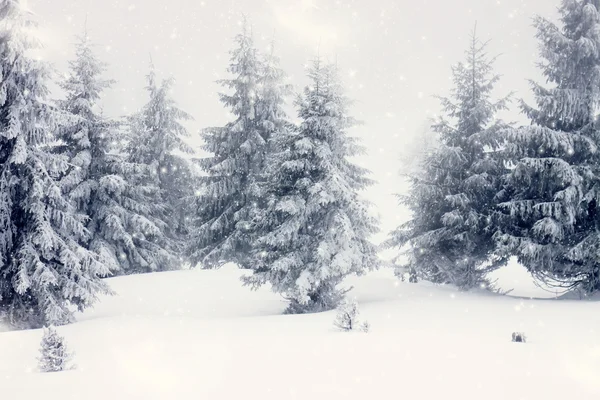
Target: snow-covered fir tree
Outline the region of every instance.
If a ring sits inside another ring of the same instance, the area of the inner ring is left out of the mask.
[[[255,244],[251,266],[253,274],[244,278],[244,283],[255,288],[269,282],[274,291],[281,294],[291,302],[286,312],[293,313],[314,312],[336,308],[347,290],[338,286],[349,274],[360,274],[379,265],[375,248],[369,241],[369,236],[378,230],[377,220],[369,215],[369,204],[359,197],[359,192],[373,182],[366,177],[368,171],[350,162],[348,158],[361,153],[363,149],[346,131],[356,123],[348,114],[348,101],[343,94],[336,67],[315,60],[308,73],[311,82],[297,102],[301,124],[295,133],[284,138],[285,142],[269,160],[268,207],[264,217],[267,226]]]
[[[401,203],[409,208],[413,218],[393,232],[388,244],[399,248],[409,245],[399,258],[405,260],[399,271],[409,271],[413,280],[418,277],[437,283],[452,283],[464,289],[487,284],[485,275],[504,259],[495,257],[494,231],[489,226],[494,208],[494,198],[498,191],[504,169],[501,159],[493,152],[501,145],[499,131],[507,126],[495,118],[495,113],[506,108],[508,97],[495,101],[490,96],[500,76],[493,74],[493,60],[486,55],[486,44],[478,39],[474,29],[465,62],[458,63],[452,70],[454,86],[450,98],[440,98],[445,115],[433,124],[432,129],[438,136],[437,142],[422,158],[420,167],[408,174],[411,184],[409,195],[399,196]]]
[[[292,94],[292,86],[287,83],[287,76],[281,68],[279,59],[275,54],[275,41],[273,40],[268,54],[264,58],[261,58],[260,71],[255,107],[257,126],[266,141],[261,159],[257,160],[262,166],[253,173],[253,183],[249,188],[252,201],[245,223],[251,223],[246,230],[251,248],[249,256],[251,259],[256,239],[270,229],[270,223],[265,215],[269,206],[269,176],[274,172],[269,169],[269,160],[284,149],[290,136],[294,133],[295,127],[284,110],[287,98]]]
[[[74,355],[68,350],[64,337],[60,336],[54,327],[50,326],[51,327],[44,327],[42,340],[40,347],[40,355],[38,359],[38,370],[41,372],[58,372],[73,368],[73,366],[69,365]]]
[[[66,157],[50,152],[49,144],[54,139],[52,134],[63,121],[63,114],[47,101],[49,72],[45,64],[30,57],[29,51],[38,48],[38,41],[29,33],[34,22],[30,18],[30,12],[24,10],[20,1],[0,0],[0,270],[0,318],[17,327],[29,327],[70,322],[72,315],[72,306],[82,309],[93,304],[98,294],[108,292],[108,287],[99,279],[109,273],[108,267],[98,261],[97,256],[79,245],[91,237],[84,226],[84,216],[77,214],[72,206],[63,196],[56,180],[69,169]]]
[[[184,156],[194,153],[192,149],[184,140],[189,134],[183,123],[193,118],[178,107],[171,95],[174,79],[170,78],[157,83],[154,67],[153,64],[147,78],[147,89],[149,96],[149,101],[138,113],[131,118],[131,139],[126,151],[131,162],[148,166],[152,173],[149,184],[158,188],[156,199],[161,218],[165,223],[165,234],[169,241],[171,250],[180,253],[185,249],[188,230],[188,225],[186,221],[190,199],[197,189],[195,184],[196,180],[190,160]]]
[[[267,160],[273,152],[277,152],[288,136],[294,131],[295,127],[290,121],[284,109],[288,98],[292,93],[292,85],[287,83],[288,77],[280,66],[280,61],[275,52],[275,40],[273,40],[265,57],[260,59],[259,69],[260,77],[259,77],[255,107],[257,126],[266,142],[266,147],[262,149],[263,155],[259,161],[260,167],[255,175],[256,188],[253,197],[264,202],[266,197],[265,186],[269,174],[266,170]],[[259,208],[263,208],[261,203]]]
[[[236,46],[231,53],[229,72],[233,78],[219,81],[221,85],[233,93],[220,95],[221,101],[236,119],[222,127],[209,128],[203,133],[204,149],[213,156],[200,160],[200,165],[207,175],[202,189],[197,198],[189,252],[193,264],[199,264],[204,268],[218,267],[227,262],[233,262],[243,267],[247,267],[257,227],[254,223],[264,203],[264,197],[261,183],[264,179],[265,160],[271,135],[285,124],[285,117],[282,111],[283,98],[288,87],[283,81],[284,76],[277,63],[277,59],[273,56],[262,59],[255,47],[249,25],[244,21],[243,31],[235,37]]]
[[[86,247],[98,254],[102,263],[115,274],[147,272],[165,269],[173,258],[164,248],[162,241],[164,226],[156,217],[158,208],[155,204],[159,188],[149,185],[143,186],[139,183],[152,177],[151,170],[143,164],[128,161],[120,152],[119,140],[123,133],[117,123],[102,116],[98,103],[105,89],[109,88],[112,82],[100,78],[106,67],[94,54],[87,32],[80,37],[76,47],[76,57],[70,64],[70,74],[62,84],[66,97],[59,106],[70,115],[69,123],[63,123],[57,134],[62,143],[54,149],[68,157],[70,166],[61,181],[62,189],[78,211],[88,217],[87,226],[91,234],[91,240],[85,242]]]
[[[591,293],[600,289],[600,215],[598,207],[600,196],[598,109],[600,102],[600,0],[564,0],[559,8],[561,27],[539,16],[534,21],[541,47],[542,72],[552,87],[548,88],[531,82],[536,106],[522,103],[523,112],[530,118],[532,125],[508,131],[508,145],[505,152],[507,158],[516,162],[506,180],[506,185],[500,196],[502,213],[499,222],[500,232],[497,236],[500,251],[515,256],[536,277],[546,282],[569,287],[576,286]]]
[[[67,198],[72,202],[78,212],[88,217],[87,227],[91,230],[92,239],[83,243],[86,247],[91,248],[101,257],[100,261],[113,271],[119,269],[119,264],[110,246],[102,239],[102,221],[98,219],[98,215],[106,205],[100,202],[101,196],[97,195],[100,190],[99,186],[101,178],[106,175],[113,158],[108,153],[114,139],[112,133],[115,127],[110,121],[100,116],[97,103],[105,89],[109,88],[112,81],[99,79],[106,66],[94,56],[89,38],[86,30],[78,39],[76,46],[76,58],[69,62],[70,74],[61,84],[67,98],[59,102],[61,109],[69,113],[70,118],[59,127],[57,138],[62,142],[53,150],[68,157],[69,166],[60,183]]]

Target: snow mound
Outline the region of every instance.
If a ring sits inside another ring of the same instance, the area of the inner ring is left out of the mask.
[[[87,321],[101,318],[116,317],[176,317],[199,318],[233,318],[266,315],[280,315],[286,306],[283,299],[265,290],[254,292],[242,286],[240,278],[244,272],[233,266],[228,265],[218,270],[199,270],[177,271],[119,277],[106,280],[117,295],[105,297],[92,309],[76,317],[80,321]]]
[[[351,294],[359,303],[362,317],[371,323],[369,334],[338,332],[333,325],[335,311],[308,315],[281,315],[286,303],[266,289],[253,292],[241,286],[239,279],[244,272],[231,267],[216,271],[192,270],[123,277],[107,280],[118,296],[104,298],[94,309],[77,316],[78,322],[58,329],[74,352],[78,370],[48,374],[36,373],[34,369],[42,331],[0,332],[0,382],[3,398],[60,400],[151,399],[307,399],[353,399],[384,398],[493,400],[520,399],[597,399],[600,394],[600,349],[597,345],[600,329],[599,302],[520,299],[481,293],[461,293],[452,288],[399,282],[388,269],[347,281],[355,287]],[[510,334],[520,330],[528,336],[527,344],[512,343]]]

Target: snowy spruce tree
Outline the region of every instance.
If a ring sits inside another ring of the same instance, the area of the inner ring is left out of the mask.
[[[540,65],[551,88],[547,88],[535,82],[531,83],[537,106],[530,106],[522,101],[522,110],[531,119],[531,125],[508,131],[507,158],[515,162],[500,195],[502,215],[498,222],[500,231],[497,235],[500,252],[514,256],[536,277],[544,282],[569,287],[577,287],[588,292],[600,290],[600,215],[598,206],[600,199],[600,174],[599,161],[598,108],[600,104],[600,0],[564,0],[559,8],[562,27],[538,16],[535,20],[543,61]]]
[[[169,245],[170,250],[179,253],[185,249],[188,230],[186,219],[190,200],[197,189],[195,183],[196,179],[190,161],[185,156],[193,153],[193,149],[184,140],[189,134],[183,123],[193,118],[178,107],[171,95],[174,79],[163,80],[161,84],[156,83],[155,67],[151,64],[151,70],[147,77],[147,89],[149,96],[149,101],[138,113],[131,118],[131,140],[126,149],[130,162],[147,166],[151,172],[150,179],[146,184],[156,187],[158,191],[155,198],[158,214],[164,222],[164,233]]]
[[[44,327],[40,350],[40,355],[38,359],[38,370],[41,372],[58,372],[73,368],[74,367],[69,365],[73,357],[73,355],[68,349],[65,341],[63,337],[59,335],[54,327],[50,326],[49,328]]]
[[[508,97],[494,101],[491,94],[500,76],[493,74],[493,60],[486,55],[486,44],[478,39],[474,29],[465,62],[458,63],[452,70],[454,86],[450,98],[440,98],[445,115],[435,122],[432,127],[437,136],[437,143],[422,157],[419,168],[408,174],[411,184],[409,195],[399,196],[401,203],[409,208],[413,218],[392,233],[388,246],[402,248],[407,245],[408,249],[401,254],[406,264],[400,267],[398,271],[409,271],[413,282],[417,277],[437,283],[452,283],[463,289],[487,285],[486,274],[504,259],[495,256],[494,230],[488,228],[493,214],[495,196],[499,189],[503,167],[502,160],[493,152],[501,145],[499,131],[507,126],[495,118],[495,113],[506,108]]]
[[[276,155],[286,148],[290,135],[294,134],[296,128],[290,121],[285,111],[286,101],[292,92],[292,86],[286,83],[287,77],[285,73],[279,66],[279,60],[274,51],[275,45],[274,39],[271,44],[269,53],[260,61],[260,74],[255,105],[256,121],[262,135],[265,139],[265,145],[260,162],[261,166],[253,175],[253,183],[250,189],[252,202],[244,223],[249,224],[246,229],[250,246],[250,252],[247,256],[251,262],[257,238],[269,230],[271,226],[266,216],[269,205],[269,198],[270,176],[275,172],[268,168],[276,163],[269,164],[269,159],[275,159]]]
[[[251,266],[253,274],[244,278],[246,284],[256,288],[268,282],[274,291],[281,294],[290,301],[287,313],[316,312],[336,308],[347,290],[339,286],[347,275],[360,274],[379,265],[375,248],[369,241],[369,236],[378,230],[377,221],[369,215],[369,205],[359,197],[359,192],[371,184],[366,170],[351,163],[348,158],[361,153],[363,149],[346,131],[356,123],[348,114],[348,100],[344,97],[335,66],[322,64],[318,59],[309,70],[310,83],[297,103],[301,123],[296,133],[282,138],[286,142],[269,158],[268,205],[264,217],[265,225],[255,245]]]
[[[54,149],[68,157],[70,166],[61,181],[63,191],[79,212],[87,216],[87,227],[91,234],[91,240],[84,242],[87,248],[98,254],[101,262],[115,274],[149,272],[164,269],[173,258],[161,242],[164,229],[156,215],[160,215],[155,204],[159,189],[150,185],[139,185],[153,174],[146,165],[128,161],[121,152],[119,140],[123,133],[117,123],[102,116],[98,103],[105,89],[109,88],[112,82],[100,78],[106,67],[93,53],[93,46],[86,32],[80,37],[76,47],[76,57],[70,64],[70,75],[61,85],[67,96],[59,105],[71,118],[58,129],[58,137],[62,143]]]
[[[65,196],[71,201],[78,212],[88,217],[87,226],[91,233],[91,239],[81,243],[98,254],[102,263],[113,271],[119,270],[119,264],[110,247],[102,238],[102,220],[97,216],[107,204],[102,204],[102,197],[98,195],[100,189],[100,181],[107,173],[113,160],[108,153],[112,145],[114,126],[111,122],[100,115],[97,103],[105,89],[109,88],[112,81],[99,79],[106,67],[93,54],[92,47],[86,30],[82,36],[78,37],[75,59],[69,62],[70,72],[68,77],[60,84],[66,95],[66,99],[59,102],[60,108],[69,114],[69,119],[59,127],[58,133],[59,145],[54,147],[54,151],[67,157],[69,166],[60,183]]]
[[[36,327],[52,324],[57,325],[69,322],[72,317],[72,306],[82,309],[93,304],[98,294],[108,292],[108,287],[99,279],[109,273],[108,267],[99,262],[95,254],[79,245],[90,239],[90,234],[84,227],[85,217],[79,214],[63,196],[57,180],[69,167],[66,157],[50,152],[50,144],[54,139],[53,134],[63,122],[63,113],[47,102],[49,73],[45,64],[30,57],[29,52],[40,46],[29,32],[34,23],[20,1],[0,0],[0,261],[0,318],[16,327]]]
[[[235,37],[236,46],[232,52],[229,71],[233,78],[219,81],[221,85],[233,93],[220,95],[223,104],[236,119],[222,127],[209,128],[203,133],[204,148],[211,156],[200,161],[200,166],[206,174],[202,190],[197,197],[189,251],[192,264],[199,264],[204,268],[216,268],[230,261],[242,267],[247,267],[257,229],[260,213],[264,203],[265,160],[273,133],[286,128],[285,115],[282,111],[285,97],[290,89],[284,81],[284,75],[278,65],[277,58],[272,54],[265,58],[260,55],[254,45],[251,30],[244,21],[243,31]]]

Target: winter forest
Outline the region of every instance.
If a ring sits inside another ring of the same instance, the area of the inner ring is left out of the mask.
[[[87,398],[95,376],[110,369],[108,383],[91,399],[118,398],[170,399],[194,396],[212,398],[389,397],[401,376],[404,394],[416,398],[598,398],[600,369],[598,302],[600,279],[600,0],[548,0],[538,7],[515,0],[481,2],[465,11],[458,1],[388,2],[309,0],[272,2],[255,0],[252,7],[225,1],[176,1],[179,12],[193,18],[211,12],[220,27],[213,33],[198,23],[198,43],[184,31],[190,26],[176,18],[167,31],[151,22],[174,15],[170,6],[113,3],[101,12],[96,0],[54,7],[49,0],[0,0],[0,370],[3,392],[24,398]],[[452,51],[440,56],[427,50],[430,42],[444,38],[443,25],[423,17],[429,7],[462,15],[453,26]],[[398,19],[415,14],[434,35],[412,34],[406,41],[389,35]],[[358,65],[347,62],[360,44],[340,39],[362,30],[376,49]],[[526,22],[518,28],[490,23],[490,8]],[[172,49],[152,41],[153,29],[172,43]],[[269,6],[281,27],[264,23]],[[336,31],[334,21],[348,17],[348,24]],[[101,42],[113,30],[120,33],[115,41]],[[505,53],[511,43],[519,62]],[[69,36],[55,28],[68,23]],[[125,36],[122,20],[132,21]],[[400,97],[407,108],[394,107]],[[514,291],[525,280],[528,289]]]

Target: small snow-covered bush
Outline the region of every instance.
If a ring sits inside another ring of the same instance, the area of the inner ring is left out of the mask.
[[[526,337],[524,333],[520,332],[513,332],[512,335],[512,342],[521,342],[525,343],[526,341]]]
[[[38,367],[40,372],[58,372],[74,368],[68,366],[72,358],[72,354],[67,349],[65,339],[57,333],[54,327],[51,326],[47,328],[44,328],[44,332],[41,343]]]
[[[370,329],[370,325],[369,322],[366,321],[361,324],[360,325],[360,330],[366,333],[368,333]]]
[[[360,323],[358,304],[355,300],[344,300],[338,307],[336,317],[334,321],[334,326],[342,331],[358,331],[368,332],[370,328],[369,322]]]

